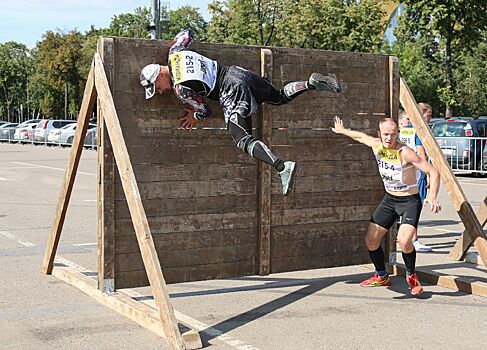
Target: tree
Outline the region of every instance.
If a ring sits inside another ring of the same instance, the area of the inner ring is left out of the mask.
[[[275,44],[275,33],[277,21],[280,19],[283,9],[283,0],[236,0],[222,1],[216,0],[208,6],[211,14],[212,12],[212,19],[209,24],[208,31],[208,37],[210,41],[215,42],[267,46]]]
[[[146,7],[139,7],[135,9],[134,13],[126,13],[114,16],[108,28],[104,31],[104,35],[125,37],[144,38],[150,38],[150,33],[148,29],[149,24],[151,18],[150,9]]]
[[[0,114],[6,113],[9,122],[12,116],[12,106],[24,104],[26,100],[28,80],[29,75],[32,70],[32,60],[30,56],[28,48],[23,44],[11,41],[0,45]]]
[[[403,36],[414,42],[421,38],[423,52],[432,64],[441,65],[443,72],[442,86],[438,90],[441,99],[446,105],[445,114],[447,118],[452,117],[453,107],[458,105],[457,94],[453,72],[462,51],[467,51],[475,47],[483,38],[482,34],[487,30],[487,2],[475,0],[405,0],[406,12],[402,17],[397,32],[398,37]]]
[[[201,14],[200,15],[199,9],[191,6],[183,6],[175,10],[170,10],[170,20],[168,24],[163,26],[162,30],[164,39],[171,40],[183,29],[187,28],[191,28],[195,33],[197,37],[200,41],[207,41],[207,27],[208,25]]]
[[[277,35],[280,45],[291,47],[314,48],[333,50],[371,52],[376,52],[381,48],[384,25],[383,17],[384,13],[381,8],[381,0],[364,0],[360,1],[350,0],[302,0],[298,1],[284,0],[283,18],[277,27]]]
[[[49,31],[44,34],[43,40],[38,43],[35,49],[35,56],[38,62],[37,69],[32,79],[33,94],[36,96],[43,114],[47,116],[58,117],[64,112],[68,114],[70,104],[79,107],[81,99],[81,78],[79,68],[83,43],[82,35],[78,32],[74,30],[66,34],[61,32],[55,32]],[[63,98],[66,90],[68,93],[68,99]],[[70,115],[76,114],[72,109]]]

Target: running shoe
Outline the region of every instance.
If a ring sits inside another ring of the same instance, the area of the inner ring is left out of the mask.
[[[283,163],[285,167],[279,174],[281,178],[282,185],[283,195],[287,195],[292,188],[293,183],[295,174],[297,169],[296,163],[292,161],[287,161]]]
[[[417,274],[411,274],[410,276],[406,276],[406,279],[409,286],[410,292],[413,295],[420,295],[423,291],[423,289],[416,275]]]
[[[431,252],[432,250],[432,248],[428,246],[423,244],[423,243],[418,240],[414,240],[413,243],[414,246],[416,251],[419,252]]]
[[[374,275],[360,283],[361,286],[366,287],[374,287],[387,286],[391,285],[391,282],[388,274],[384,275],[385,276],[380,276],[376,273],[374,273]]]
[[[325,76],[319,73],[312,73],[309,79],[309,84],[313,86],[316,90],[321,91],[327,91],[340,93],[342,90],[341,85],[336,78],[335,74],[329,74]]]

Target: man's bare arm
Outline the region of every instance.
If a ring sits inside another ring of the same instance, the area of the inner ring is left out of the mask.
[[[357,131],[346,129],[343,125],[343,121],[336,115],[334,121],[334,126],[332,129],[332,131],[338,134],[342,134],[370,147],[373,148],[377,147],[380,143],[380,138],[375,138],[364,133]]]

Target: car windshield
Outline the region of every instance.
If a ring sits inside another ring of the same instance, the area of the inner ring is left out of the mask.
[[[465,129],[468,124],[464,122],[438,122],[433,125],[433,132],[434,136],[439,137],[465,137]]]

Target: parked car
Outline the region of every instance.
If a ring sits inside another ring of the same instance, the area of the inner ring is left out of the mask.
[[[432,129],[434,124],[440,121],[445,121],[445,119],[443,118],[432,118],[429,122],[428,124],[431,129]]]
[[[41,120],[37,125],[36,129],[34,133],[34,142],[48,142],[47,138],[49,133],[52,129],[59,129],[64,126],[70,124],[76,123],[76,120],[54,120],[51,119],[47,120]]]
[[[482,170],[482,157],[485,147],[487,135],[487,119],[456,118],[452,118],[447,120],[436,122],[433,126],[432,131],[440,147],[451,167],[455,170],[472,170],[477,171]]]
[[[97,149],[97,128],[93,128],[93,129],[88,130],[86,135],[84,143],[84,147],[87,148]]]
[[[52,129],[49,134],[48,138],[48,142],[56,143],[64,145],[72,144],[77,124],[71,123],[59,129]],[[95,124],[88,124],[88,131],[98,126]]]
[[[20,142],[24,142],[28,141],[28,134],[29,130],[33,128],[39,121],[39,119],[32,119],[30,120],[24,121],[23,123],[19,124],[15,130],[13,140],[16,141]]]
[[[15,129],[18,125],[18,123],[5,123],[0,126],[0,141],[9,141],[13,140]]]

